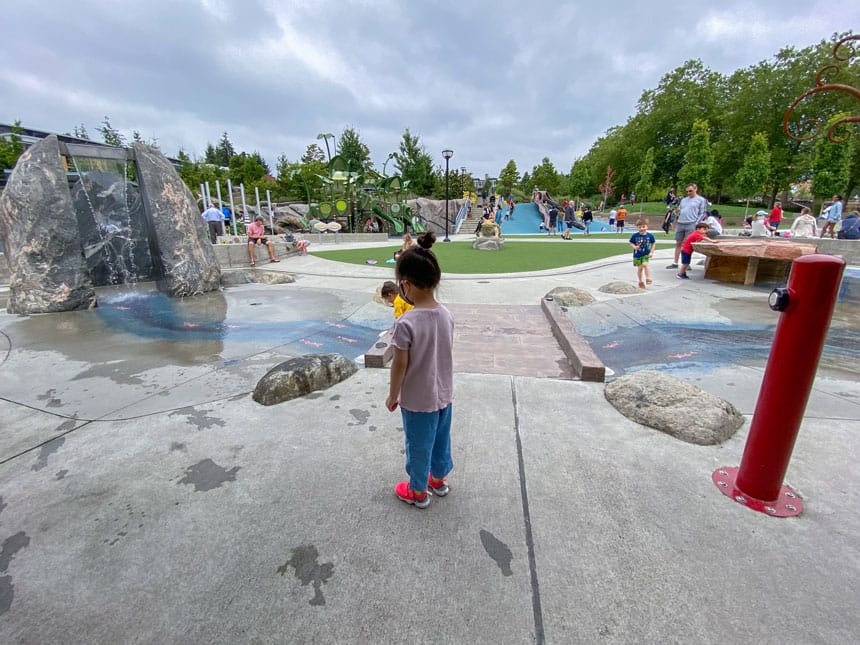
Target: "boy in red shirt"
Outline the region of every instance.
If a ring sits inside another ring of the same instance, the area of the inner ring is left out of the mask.
[[[693,243],[701,241],[706,239],[706,234],[710,227],[706,222],[701,222],[696,225],[695,230],[684,239],[681,249],[681,265],[679,273],[675,276],[679,279],[689,279],[687,271],[691,262],[691,258],[693,251]],[[717,240],[709,240],[714,242]]]

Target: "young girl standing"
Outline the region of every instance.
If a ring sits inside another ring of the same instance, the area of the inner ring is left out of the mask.
[[[390,376],[390,387],[385,406],[393,412],[400,404],[404,427],[407,481],[400,482],[394,487],[398,499],[422,509],[430,504],[430,491],[441,497],[449,492],[446,477],[453,467],[450,442],[451,406],[453,395],[453,360],[452,355],[454,320],[450,312],[435,300],[434,292],[441,279],[441,269],[431,249],[436,237],[431,231],[418,238],[418,245],[402,253],[397,263],[396,272],[402,297],[415,306],[396,321],[392,342],[394,353]]]

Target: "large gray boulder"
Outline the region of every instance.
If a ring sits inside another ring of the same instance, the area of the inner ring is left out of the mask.
[[[304,355],[290,359],[276,366],[260,379],[253,393],[253,399],[263,405],[272,405],[303,396],[315,391],[325,389],[353,375],[358,369],[354,362],[339,354],[333,354]]]
[[[175,297],[183,297],[215,290],[220,287],[220,267],[209,239],[207,227],[200,215],[195,199],[170,162],[154,147],[135,142],[134,149],[141,190],[154,232],[163,270],[163,277],[158,283],[159,289]]]
[[[406,201],[409,207],[412,215],[420,215],[429,226],[429,228],[438,234],[444,232],[446,228],[445,207],[445,200],[434,200],[423,197]],[[453,234],[457,214],[465,199],[456,199],[450,198],[448,204],[449,209],[448,228],[449,232]]]
[[[0,235],[4,239],[5,253],[10,269],[10,293],[6,309],[9,313],[32,314],[91,308],[97,301],[80,243],[78,223],[67,181],[66,171],[62,164],[57,136],[50,135],[27,150],[22,154],[0,198]]]
[[[606,399],[625,416],[641,424],[661,431],[686,442],[701,445],[712,445],[722,443],[732,436],[744,424],[744,417],[732,404],[709,393],[691,384],[660,372],[645,370],[625,375],[606,385],[604,390]]]

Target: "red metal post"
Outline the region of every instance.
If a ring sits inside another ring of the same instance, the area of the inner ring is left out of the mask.
[[[774,516],[798,515],[802,510],[802,503],[799,496],[783,483],[814,380],[845,265],[841,258],[827,255],[810,255],[800,257],[793,262],[787,290],[787,301],[779,319],[741,463],[740,468],[721,468],[713,473],[712,479],[724,494],[753,509]],[[770,305],[780,307],[780,294],[775,294]]]

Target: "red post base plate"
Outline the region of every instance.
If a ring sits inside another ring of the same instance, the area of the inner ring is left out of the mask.
[[[778,517],[789,517],[799,515],[803,509],[802,498],[789,487],[783,484],[776,500],[762,500],[752,497],[736,487],[736,479],[740,468],[734,467],[722,467],[714,471],[712,475],[713,482],[722,493],[736,502],[749,508],[767,515]]]

